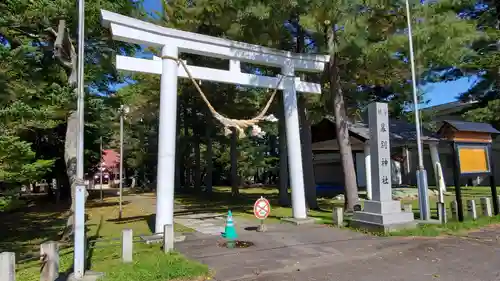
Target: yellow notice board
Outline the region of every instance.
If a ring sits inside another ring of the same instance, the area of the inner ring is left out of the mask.
[[[488,148],[485,146],[458,146],[458,150],[460,166],[460,170],[461,174],[482,173],[489,173],[490,171],[488,155]]]

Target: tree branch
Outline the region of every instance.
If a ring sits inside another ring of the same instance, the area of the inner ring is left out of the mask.
[[[65,53],[65,47],[64,49],[65,38],[67,35],[66,28],[66,24],[65,20],[60,20],[59,23],[57,32],[52,28],[50,27],[45,30],[52,36],[54,40],[53,46],[54,57],[66,68],[73,71],[74,66],[71,57],[72,56]]]
[[[35,39],[40,40],[40,36],[36,34],[28,32],[18,27],[10,27],[13,29],[22,34],[32,38]]]

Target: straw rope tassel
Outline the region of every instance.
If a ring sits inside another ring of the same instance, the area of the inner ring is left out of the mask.
[[[174,57],[168,56],[161,56],[162,59],[168,59],[173,60],[182,65],[188,76],[191,81],[199,93],[201,97],[205,103],[208,107],[214,117],[224,126],[225,134],[227,137],[231,132],[230,128],[232,127],[238,130],[239,138],[245,137],[244,130],[248,127],[255,125],[261,121],[266,120],[265,116],[271,105],[275,97],[278,90],[280,84],[285,76],[283,74],[280,78],[271,96],[267,102],[265,106],[258,115],[251,119],[234,119],[228,118],[222,115],[216,111],[209,101],[205,94],[196,81],[193,77],[184,61],[180,59]]]

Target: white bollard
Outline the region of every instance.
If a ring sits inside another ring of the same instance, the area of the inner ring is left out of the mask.
[[[3,252],[1,253],[0,254],[0,280],[3,281],[15,281],[16,277],[15,272],[15,253],[11,252]]]
[[[43,265],[42,269],[40,273],[40,281],[55,281],[59,276],[59,251],[57,242],[50,241],[45,243],[41,244],[40,249],[40,254],[42,259]]]
[[[458,206],[457,201],[453,201],[451,202],[450,203],[450,208],[452,216],[452,219],[457,220],[458,218]]]
[[[166,253],[171,252],[174,248],[174,232],[173,225],[171,224],[167,224],[165,225],[164,226],[163,240],[163,244],[164,252]]]
[[[475,200],[467,200],[467,207],[469,216],[474,220],[478,219],[477,218],[477,216],[476,205]]]
[[[482,197],[481,199],[480,197],[480,202],[482,211],[482,215],[490,217],[492,216],[492,211],[491,202],[490,198],[486,197]]]
[[[447,223],[447,216],[445,204],[446,203],[436,202],[436,205],[438,216],[439,221],[443,224]]]
[[[343,208],[339,207],[335,207],[333,210],[332,217],[333,225],[340,227],[344,226],[343,225]]]
[[[133,261],[133,230],[131,229],[123,229],[122,232],[122,262],[125,263],[129,263]]]

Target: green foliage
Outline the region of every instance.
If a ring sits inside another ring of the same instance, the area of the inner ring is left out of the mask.
[[[165,1],[157,19],[147,19],[158,24],[179,29],[288,50],[296,49],[296,29],[301,28],[306,39],[305,52],[336,54],[338,58],[340,85],[345,95],[348,115],[354,118],[362,116],[367,104],[373,101],[389,101],[392,116],[404,118],[411,101],[410,72],[404,1],[338,1],[308,0],[284,1],[172,0]],[[2,165],[3,180],[31,180],[42,177],[63,156],[66,118],[75,107],[74,86],[69,84],[72,71],[63,63],[69,56],[58,57],[53,47],[55,31],[62,18],[66,21],[72,43],[76,44],[76,6],[72,0],[9,0],[0,2],[0,134],[4,136],[2,141],[20,149],[18,154],[4,154],[9,166]],[[137,83],[122,87],[114,97],[109,85],[125,81],[113,66],[113,57],[119,53],[134,54],[137,47],[112,40],[107,29],[100,25],[100,8],[139,18],[144,16],[139,4],[129,0],[87,0],[86,5],[86,108],[85,149],[87,170],[91,171],[99,159],[99,139],[112,148],[118,148],[119,104],[127,104],[131,109],[125,120],[125,163],[132,174],[144,182],[153,182],[156,177],[156,165],[158,134],[159,77],[139,74],[130,77]],[[489,91],[497,76],[498,55],[496,49],[485,48],[498,39],[493,6],[479,12],[471,8],[476,1],[439,0],[411,6],[419,83],[459,77],[441,70],[453,67],[463,73],[481,73],[484,82],[476,84],[476,90]],[[178,143],[184,169],[193,168],[196,162],[193,144],[200,142],[201,155],[206,157],[208,134],[213,142],[213,160],[219,175],[229,171],[229,139],[221,135],[221,127],[213,119],[190,81],[180,79],[178,101]],[[202,88],[218,112],[232,118],[247,118],[255,116],[269,97],[269,91],[212,83],[202,83]],[[277,124],[263,124],[263,129],[268,133],[263,139],[249,138],[239,141],[239,176],[249,178],[257,173],[277,170],[276,148]],[[306,96],[305,101],[310,122],[320,120],[330,108],[329,85],[324,83],[324,98]],[[203,66],[226,67],[229,62],[186,54],[181,54],[189,63]],[[469,116],[494,121],[496,104],[492,103]],[[276,70],[243,63],[244,70],[259,70],[267,75],[276,75]],[[335,28],[335,42],[328,47],[325,34],[331,28]],[[306,80],[321,81],[320,75],[306,74]],[[270,111],[276,115],[277,102]],[[203,158],[201,164],[206,166],[208,160]]]
[[[334,1],[327,5],[322,0],[311,1],[311,9],[305,9],[300,22],[312,32],[319,45],[326,51],[325,32],[333,23],[336,32],[336,44],[328,52],[337,54],[339,62],[341,83],[349,107],[363,107],[373,101],[388,101],[393,115],[402,115],[411,102],[411,77],[409,60],[409,47],[406,29],[406,9],[403,1],[395,1],[384,4],[371,4],[364,1]],[[450,1],[444,0],[412,5],[413,35],[417,68],[417,77],[420,84],[425,83],[435,71],[458,65],[464,57],[469,57],[475,54],[468,46],[483,36],[477,31],[475,22],[457,16],[455,7],[471,1],[453,1],[453,5],[449,5]],[[325,100],[330,100],[329,96],[324,94]]]
[[[0,196],[0,212],[8,212],[12,211],[17,210],[22,207],[25,206],[25,202],[21,200],[16,196],[2,196],[4,195]]]
[[[496,127],[500,129],[500,121],[498,117],[498,111],[500,108],[500,76],[498,75],[500,62],[500,46],[498,43],[500,39],[500,6],[494,1],[481,1],[482,7],[477,9],[470,8],[465,11],[469,17],[477,19],[478,27],[484,35],[470,46],[471,50],[475,51],[476,55],[469,58],[463,61],[460,71],[454,71],[445,78],[452,79],[465,76],[476,76],[478,80],[469,90],[461,95],[460,99],[466,101],[478,101],[474,108],[463,115],[466,119],[471,121],[491,123]]]
[[[75,2],[71,0],[9,0],[0,2],[0,92],[0,134],[5,137],[1,142],[8,143],[1,152],[9,152],[8,148],[20,148],[19,152],[3,155],[0,181],[34,181],[48,175],[59,178],[65,169],[64,158],[66,130],[66,120],[70,112],[76,108],[76,99],[74,91],[74,63],[77,57],[71,57],[71,49],[76,48],[77,12]],[[122,81],[113,64],[114,56],[117,52],[132,54],[136,46],[113,41],[107,29],[100,25],[100,10],[105,9],[128,15],[141,16],[140,2],[125,0],[111,1],[87,0],[85,8],[86,36],[85,49],[86,115],[85,142],[86,170],[91,170],[98,160],[98,141],[100,137],[109,138],[109,127],[115,115],[113,99],[106,96],[110,92],[108,88],[110,84]],[[69,38],[69,44],[64,46],[62,52],[57,51],[54,46],[60,21],[64,19]]]
[[[412,104],[406,14],[404,2],[399,1],[381,4],[376,1],[242,1],[210,0],[196,1],[175,0],[163,2],[164,11],[159,11],[160,20],[150,20],[165,26],[293,51],[296,45],[294,28],[299,26],[304,29],[306,40],[305,52],[334,53],[339,57],[341,87],[345,94],[348,114],[352,117],[362,117],[367,104],[373,101],[389,101],[391,116],[412,120],[407,114],[408,107]],[[433,80],[439,70],[461,65],[462,60],[476,57],[476,52],[470,48],[472,43],[482,39],[485,35],[477,31],[477,23],[474,18],[458,17],[457,13],[469,7],[472,1],[456,1],[440,0],[412,6],[413,32],[416,49],[417,73],[420,85]],[[121,89],[118,96],[125,102],[132,105],[132,110],[127,121],[126,148],[130,168],[147,170],[144,174],[154,175],[156,168],[158,91],[159,87],[158,77],[144,75],[133,75],[137,83]],[[192,146],[194,138],[201,138],[201,154],[206,155],[205,128],[214,126],[204,104],[189,81],[179,80],[179,124],[178,143],[184,168],[193,168],[196,161]],[[256,114],[269,95],[262,90],[212,83],[202,83],[202,87],[211,102],[219,112],[232,118],[247,118]],[[264,130],[269,133],[263,140],[250,138],[239,141],[238,173],[243,178],[247,178],[261,170],[276,171],[277,160],[272,152],[273,146],[271,139],[277,135],[277,124],[266,124]],[[229,149],[229,139],[221,136],[219,128],[211,131],[213,142],[213,155],[216,168],[228,173],[230,164]],[[310,120],[319,121],[325,114],[325,102],[316,97],[307,97],[306,103]],[[227,62],[196,56],[182,54],[190,63],[202,66],[227,67]],[[324,31],[333,26],[336,30],[337,40],[332,49],[328,49]],[[329,84],[325,84],[323,95],[328,101]],[[307,74],[307,80],[320,81],[320,77]],[[273,70],[262,67],[260,71],[274,76]],[[258,67],[244,64],[243,68],[254,69]],[[425,102],[424,93],[420,93],[421,102]],[[202,167],[207,164],[202,158]],[[291,23],[294,29],[284,23]]]
[[[8,212],[20,209],[26,205],[25,201],[20,199],[19,196],[19,190],[17,189],[13,189],[11,190],[6,190],[2,192],[1,191],[0,200],[0,213],[3,212]]]
[[[468,111],[463,114],[464,118],[471,121],[478,122],[490,123],[497,128],[500,128],[500,115],[497,113],[500,112],[500,99],[493,99],[495,100],[488,101],[486,105],[481,107],[476,108]]]
[[[31,149],[31,144],[21,140],[19,137],[13,136],[0,136],[0,182],[13,183],[25,183],[30,180],[36,180],[41,178],[46,172],[52,168],[54,161],[52,160],[35,159],[35,154]]]

